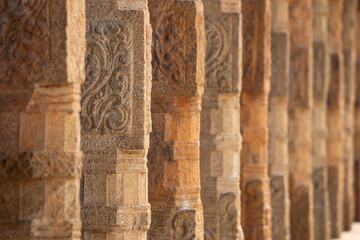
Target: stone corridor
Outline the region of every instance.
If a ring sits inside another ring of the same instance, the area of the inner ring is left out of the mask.
[[[360,239],[360,215],[360,0],[0,0],[0,239],[13,240],[57,239],[64,240],[300,240]]]

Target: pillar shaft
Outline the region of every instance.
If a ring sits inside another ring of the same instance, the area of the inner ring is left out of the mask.
[[[81,121],[82,132],[81,147],[85,156],[81,196],[83,229],[83,239],[146,239],[146,233],[150,224],[150,206],[148,202],[147,179],[147,152],[149,143],[150,121],[150,95],[151,73],[150,58],[151,30],[146,1],[141,0],[129,2],[87,0],[86,9],[87,24],[86,79],[82,87],[81,106],[82,104]]]
[[[355,107],[354,103],[355,101],[356,81],[355,77],[356,73],[356,34],[356,17],[358,0],[348,0],[343,2],[343,13],[342,20],[343,24],[342,39],[343,43],[344,71],[345,108],[344,111],[344,174],[345,179],[344,192],[343,226],[344,230],[350,230],[354,217],[354,142],[354,115]]]
[[[204,61],[205,37],[203,9],[202,1],[198,0],[185,1],[173,0],[149,0],[149,8],[153,32],[152,55],[153,78],[152,99],[152,133],[150,138],[149,161],[149,200],[151,204],[152,216],[152,222],[148,235],[148,239],[203,239],[203,214],[200,193],[200,180],[199,147],[201,98],[203,93],[204,77]]]
[[[289,41],[289,11],[288,13],[289,4],[289,0],[276,0],[271,3],[272,16],[271,17],[272,21],[271,34],[271,56],[272,58],[271,89],[269,97],[269,114],[268,118],[269,136],[269,144],[268,149],[271,199],[272,217],[272,239],[285,240],[290,240],[290,207],[288,183],[288,170],[289,166],[288,149],[288,97],[290,48]]]
[[[291,239],[307,239],[314,240],[313,221],[313,197],[312,172],[312,109],[313,90],[312,41],[312,0],[306,0],[302,1],[294,0],[290,0],[290,37],[291,41],[290,60],[289,109],[289,184],[291,204]]]
[[[240,95],[242,71],[242,61],[241,6],[241,1],[205,0],[204,5],[206,40],[205,92],[202,100],[201,125],[200,163],[201,183],[201,193],[204,210],[205,239],[243,239],[243,235],[240,222],[240,151],[241,147],[240,124]]]
[[[268,173],[268,95],[270,88],[271,62],[271,47],[270,38],[271,30],[270,1],[266,0],[258,1],[242,0],[243,24],[243,72],[241,102],[241,133],[243,137],[243,142],[241,156],[241,190],[242,212],[241,216],[245,239],[271,239],[271,224],[270,197]]]
[[[314,239],[317,240],[323,239],[328,240],[330,239],[330,211],[328,190],[327,163],[327,150],[326,146],[327,128],[327,121],[326,117],[327,111],[327,101],[329,81],[329,58],[328,35],[328,20],[329,8],[327,0],[313,0],[313,68],[313,100],[312,133],[312,156],[313,160],[312,165],[312,178],[314,187],[313,191],[314,211]]]
[[[85,36],[84,1],[67,0],[61,1],[15,1],[2,1],[0,13],[1,24],[0,71],[0,159],[1,163],[0,170],[0,239],[80,239],[80,207],[78,198],[80,185],[81,168],[80,133],[79,115],[80,83],[83,79],[84,40]]]
[[[327,122],[328,129],[327,146],[328,183],[331,214],[331,237],[336,238],[340,237],[342,229],[344,185],[343,142],[344,136],[343,127],[344,99],[344,86],[342,40],[342,18],[343,0],[331,0],[329,3],[329,40],[330,62],[330,77],[328,97]]]
[[[355,203],[355,207],[354,211],[356,216],[354,217],[356,221],[360,221],[360,148],[357,146],[360,146],[360,121],[357,119],[360,119],[360,22],[359,24],[360,18],[360,13],[358,8],[357,14],[357,18],[356,35],[356,87],[355,106],[354,129],[354,155],[355,161],[354,165],[355,171],[354,175]]]

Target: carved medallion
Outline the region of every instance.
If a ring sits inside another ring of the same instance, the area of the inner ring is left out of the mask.
[[[82,86],[82,97],[81,102],[82,108],[81,117],[82,127],[85,131],[103,134],[104,133],[125,133],[129,128],[131,124],[132,101],[131,97],[132,93],[133,71],[133,31],[131,25],[125,25],[110,23],[96,23],[87,25],[86,75],[85,83]]]
[[[174,232],[173,239],[176,240],[190,240],[195,239],[196,234],[195,230],[196,226],[196,210],[185,210],[178,212],[173,219],[172,223],[172,227]]]

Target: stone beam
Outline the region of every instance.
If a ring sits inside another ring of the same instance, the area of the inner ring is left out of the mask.
[[[240,198],[240,151],[241,147],[240,124],[240,99],[242,68],[241,0],[204,0],[204,5],[206,40],[205,91],[202,101],[201,122],[200,164],[201,182],[201,194],[204,210],[205,239],[243,239],[243,235],[240,220],[241,207]]]
[[[354,142],[354,120],[356,84],[355,80],[356,72],[356,23],[357,19],[356,19],[358,0],[348,0],[343,2],[343,13],[342,20],[343,24],[342,39],[343,43],[344,71],[344,89],[345,93],[344,126],[344,176],[345,183],[344,188],[344,198],[343,221],[343,228],[348,231],[350,230],[354,217]]]
[[[147,7],[147,2],[143,0],[132,1],[94,0],[87,0],[86,6],[87,28],[86,37],[87,41],[86,52],[86,79],[82,87],[81,104],[82,108],[81,117],[81,148],[85,155],[81,189],[82,218],[83,224],[82,230],[84,239],[146,239],[146,234],[150,224],[150,206],[148,202],[147,152],[149,144],[150,122],[151,59],[151,29]]]
[[[270,198],[268,171],[268,96],[270,88],[271,62],[271,31],[270,0],[264,0],[257,1],[249,0],[242,0],[243,24],[243,69],[242,90],[240,103],[241,105],[241,133],[243,137],[243,142],[241,156],[241,190],[242,212],[241,216],[245,239],[251,240],[260,239],[271,239],[271,221]]]
[[[288,170],[289,166],[288,149],[288,102],[290,49],[289,40],[289,0],[273,0],[271,4],[271,24],[271,56],[272,60],[271,67],[271,89],[269,97],[268,117],[269,137],[269,144],[268,149],[270,185],[271,198],[272,218],[272,239],[285,240],[290,240],[290,205],[288,183]]]
[[[343,227],[342,221],[343,217],[344,176],[343,151],[344,151],[343,144],[344,135],[343,126],[344,96],[343,52],[342,45],[342,20],[343,0],[329,0],[329,40],[330,62],[330,77],[328,97],[327,122],[328,131],[327,142],[327,154],[328,176],[328,183],[331,217],[331,238],[339,238]]]
[[[201,100],[204,87],[205,37],[203,5],[201,0],[149,0],[150,19],[153,30],[152,52],[153,82],[151,101],[152,123],[152,133],[150,138],[149,161],[149,201],[151,205],[152,222],[148,235],[148,239],[203,239],[203,213],[200,195],[200,163],[199,159],[200,135],[200,120]]]
[[[327,138],[327,100],[329,84],[329,64],[328,29],[328,17],[329,11],[328,0],[313,0],[313,86],[313,105],[312,128],[312,170],[314,210],[314,239],[319,239],[330,240],[330,210],[328,190],[327,157],[326,136]]]
[[[81,226],[79,196],[81,169],[80,134],[79,114],[80,108],[80,84],[83,80],[85,44],[85,2],[76,0],[53,1],[39,0],[30,2],[23,0],[5,0],[1,2],[0,15],[1,22],[0,37],[0,123],[0,239],[54,239],[79,240]]]
[[[312,30],[312,0],[290,0],[290,21],[290,63],[289,98],[289,176],[289,187],[291,203],[291,207],[290,211],[291,215],[291,239],[307,239],[314,240],[313,217],[313,196],[312,173],[312,124],[313,84],[312,47],[313,43]]]

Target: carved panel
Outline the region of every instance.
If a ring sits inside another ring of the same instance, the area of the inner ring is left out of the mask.
[[[22,84],[29,84],[40,81],[43,76],[43,69],[47,67],[44,63],[48,62],[50,49],[49,16],[49,1],[45,0],[0,0],[0,60],[2,64],[0,66],[0,83],[10,83],[15,86],[19,86]]]
[[[285,198],[285,187],[284,176],[280,175],[281,176],[276,176],[271,179],[270,185],[271,195],[272,217],[272,222],[276,224],[272,224],[272,233],[273,239],[281,239],[286,235],[285,228],[285,207],[286,209],[285,203],[286,199]]]
[[[272,32],[271,46],[272,60],[271,87],[270,96],[286,97],[288,93],[289,78],[288,63],[289,62],[288,55],[289,57],[288,48],[288,33],[280,33]]]
[[[232,24],[230,16],[217,17],[213,16],[208,16],[205,18],[206,40],[206,75],[206,84],[207,88],[215,89],[219,89],[225,91],[231,90],[232,86],[232,77],[231,68],[232,60],[231,51]]]
[[[315,42],[313,43],[314,55],[314,77],[313,81],[314,91],[314,96],[315,98],[326,99],[327,86],[328,84],[326,81],[326,75],[327,75],[326,71],[328,70],[326,67],[326,56],[325,43],[323,42]]]
[[[196,235],[195,229],[196,227],[196,210],[185,210],[178,212],[175,216],[172,221],[172,227],[174,232],[173,239],[176,240],[190,240],[195,239]]]
[[[310,215],[310,210],[309,187],[305,185],[301,185],[296,188],[292,194],[291,209],[291,238],[294,240],[299,240],[310,239],[310,228],[309,223]]]
[[[341,87],[340,78],[341,80],[340,71],[340,62],[339,55],[337,54],[331,54],[330,68],[331,70],[329,86],[328,99],[328,106],[332,107],[337,106],[339,106],[340,102]]]
[[[85,82],[82,86],[82,97],[81,102],[82,108],[81,117],[82,127],[84,131],[103,134],[104,133],[114,133],[121,134],[126,132],[131,125],[132,107],[132,101],[131,97],[132,93],[133,75],[133,32],[131,24],[95,23],[87,26],[86,76]]]
[[[221,194],[219,201],[220,219],[220,239],[231,239],[236,237],[238,233],[238,225],[239,209],[236,204],[236,196],[234,193],[230,192],[228,193]]]

